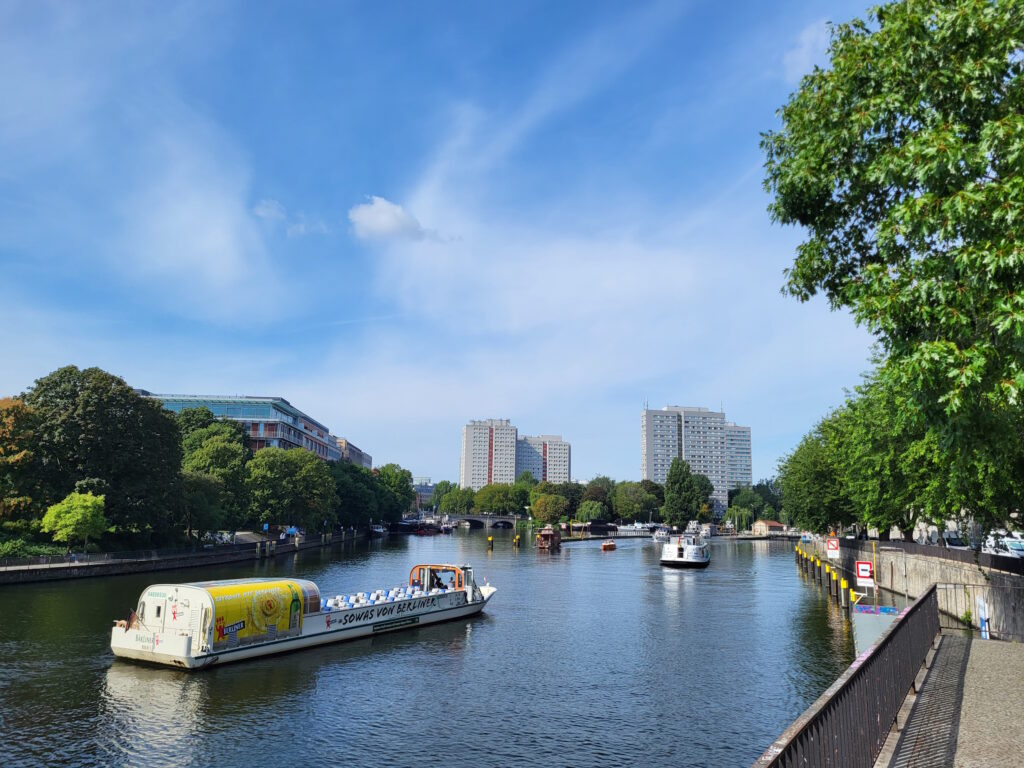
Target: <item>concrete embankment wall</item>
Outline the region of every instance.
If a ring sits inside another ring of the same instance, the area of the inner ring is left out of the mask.
[[[900,542],[840,540],[840,559],[827,561],[824,541],[800,544],[803,551],[812,552],[824,563],[832,564],[854,586],[855,561],[873,561],[875,565],[875,583],[881,590],[903,596],[905,589],[911,600],[916,599],[933,584],[958,586],[939,589],[939,611],[957,619],[969,609],[973,617],[973,625],[977,628],[976,596],[983,597],[989,612],[990,628],[1001,636],[1024,639],[1024,576],[971,562],[974,552],[957,553],[964,561],[943,557],[940,549],[934,556],[927,553],[928,548],[911,545],[903,550]],[[897,550],[880,549],[890,545]],[[906,580],[904,580],[904,558],[906,565]]]
[[[178,554],[145,559],[113,560],[88,563],[17,567],[0,570],[0,585],[139,573],[216,565],[255,560],[292,554],[298,551],[320,548],[364,537],[351,535],[322,539],[318,538],[280,545],[276,542],[259,542],[246,547]]]

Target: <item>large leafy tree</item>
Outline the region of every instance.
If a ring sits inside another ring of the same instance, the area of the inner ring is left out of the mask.
[[[379,519],[376,489],[377,479],[369,469],[343,461],[329,464],[329,471],[334,482],[337,499],[336,515],[338,523],[344,526],[366,526],[373,520]]]
[[[475,493],[471,487],[452,490],[443,497],[441,502],[440,511],[449,514],[465,514],[469,512],[474,508],[475,500]]]
[[[180,468],[182,455],[178,429],[174,416],[154,400],[140,396],[121,379],[97,368],[83,369],[68,365],[38,380],[22,398],[38,417],[34,442],[39,462],[39,480],[44,503],[50,504],[71,492],[79,480],[96,479],[105,485],[105,515],[118,533],[149,535],[167,531],[181,504]]]
[[[772,194],[771,215],[779,222],[801,226],[808,232],[787,275],[786,290],[803,301],[822,291],[834,308],[846,308],[876,336],[886,357],[879,373],[901,388],[948,455],[952,483],[971,486],[980,473],[1017,461],[1005,448],[1014,437],[1024,380],[1024,77],[1024,13],[1018,0],[907,0],[873,8],[867,21],[857,20],[833,28],[829,67],[810,73],[780,112],[781,128],[764,134],[767,190]],[[1004,470],[992,477],[978,513],[995,517],[1012,500],[1014,480],[999,489],[990,485],[1010,477]]]
[[[841,528],[854,522],[856,512],[844,477],[840,442],[847,429],[846,415],[842,410],[838,410],[825,419],[803,438],[794,451],[780,461],[778,479],[782,495],[783,509],[790,520],[803,528],[818,532],[826,532],[831,528]]]
[[[376,494],[377,492],[378,511],[382,519],[391,521],[401,519],[402,515],[410,510],[415,499],[415,492],[412,486],[412,475],[410,471],[394,463],[390,463],[374,470],[377,481]]]
[[[672,525],[683,526],[695,517],[696,511],[690,502],[691,471],[689,465],[686,461],[677,457],[672,460],[665,484],[665,503],[661,513],[664,521]]]
[[[436,483],[434,487],[431,501],[431,505],[435,508],[440,509],[441,501],[447,493],[457,488],[457,485],[451,481],[443,480]]]
[[[554,493],[543,495],[536,499],[532,505],[531,509],[534,520],[540,523],[552,523],[556,522],[568,512],[568,501],[563,497]]]
[[[218,480],[221,485],[220,507],[223,515],[219,523],[236,530],[244,526],[249,520],[249,506],[246,494],[246,464],[252,455],[246,444],[244,430],[239,423],[227,421],[209,421],[204,426],[192,425],[183,438],[184,454],[182,468],[184,472],[205,474]],[[187,409],[178,415],[179,428],[184,414],[198,421],[192,414],[202,416],[202,411],[210,412],[206,409]]]
[[[509,515],[520,514],[524,512],[525,501],[529,500],[529,492],[525,486],[521,487],[504,484],[490,484],[482,487],[475,495],[474,507],[483,513]]]
[[[220,529],[228,516],[225,510],[225,496],[224,483],[217,477],[203,473],[184,471],[182,475],[183,501],[183,517],[182,524],[186,530],[187,536],[191,541],[194,532],[197,537],[201,539],[203,534]]]
[[[586,500],[581,503],[577,511],[576,519],[586,522],[605,519],[608,513],[603,504],[597,501],[591,500]]]
[[[104,497],[90,494],[73,492],[60,502],[49,507],[42,520],[41,531],[52,533],[55,541],[72,543],[81,540],[83,544],[83,551],[87,550],[89,538],[97,539],[107,530],[109,523],[104,514]]]
[[[256,453],[247,466],[246,482],[252,517],[259,522],[300,525],[310,532],[333,526],[337,504],[334,481],[326,464],[310,452],[302,449],[285,450],[278,448],[266,448]]]
[[[34,448],[36,424],[36,415],[22,400],[14,398],[0,398],[0,519],[6,528],[24,528],[41,514],[41,494],[39,486],[40,469],[37,452]]]
[[[625,520],[646,520],[656,514],[659,506],[657,497],[646,491],[641,483],[637,482],[624,481],[616,484],[613,500],[614,513],[619,518]]]

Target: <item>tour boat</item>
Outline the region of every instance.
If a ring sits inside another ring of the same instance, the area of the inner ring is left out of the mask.
[[[609,539],[602,542],[602,546],[601,547],[602,551],[612,551],[616,549],[616,544],[614,540]]]
[[[536,538],[536,547],[541,550],[554,551],[560,549],[561,537],[560,531],[556,530],[549,524],[538,532]]]
[[[671,541],[663,545],[660,564],[664,566],[684,568],[706,568],[710,562],[710,548],[708,544],[700,533],[684,533],[683,535],[676,537],[675,541]]]
[[[301,579],[248,579],[153,585],[144,590],[135,609],[126,620],[116,621],[111,633],[111,648],[115,656],[183,668],[194,669],[467,617],[480,613],[497,589],[476,584],[471,566],[420,564],[411,568],[408,585],[323,599],[315,583]]]

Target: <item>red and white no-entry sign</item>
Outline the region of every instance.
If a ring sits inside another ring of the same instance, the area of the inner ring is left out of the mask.
[[[874,587],[873,568],[871,561],[856,561],[855,568],[855,572],[857,580],[857,585],[861,587]]]
[[[839,538],[831,537],[826,540],[826,553],[828,559],[839,559]]]

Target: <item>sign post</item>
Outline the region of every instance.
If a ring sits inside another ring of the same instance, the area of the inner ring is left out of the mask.
[[[858,587],[866,587],[875,588],[875,584],[873,576],[874,572],[872,561],[856,561],[855,568],[856,581]]]
[[[839,549],[839,540],[835,537],[826,538],[826,550],[827,558],[831,560],[838,560],[840,556]]]

